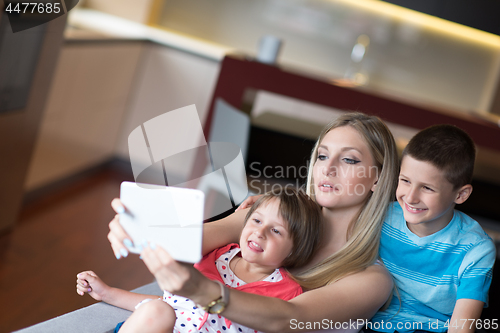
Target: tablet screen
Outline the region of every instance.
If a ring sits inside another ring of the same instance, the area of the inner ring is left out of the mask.
[[[193,263],[198,262],[202,257],[202,239],[204,196],[203,192],[198,190],[145,184],[139,184],[132,182],[122,182],[120,190],[120,198],[126,209],[125,213],[120,214],[120,223],[131,238],[136,248],[130,250],[134,253],[139,253],[137,246],[145,241],[152,242],[166,250],[175,260]]]

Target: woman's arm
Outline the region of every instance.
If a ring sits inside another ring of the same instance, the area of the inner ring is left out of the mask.
[[[237,207],[236,211],[242,210],[243,209],[250,208],[258,199],[258,198],[262,196],[263,195],[254,195],[256,196],[251,196],[247,198]]]
[[[216,221],[204,224],[203,237],[203,244],[202,251],[204,255],[215,249],[234,242],[238,242],[243,226],[244,219],[248,209],[238,211],[223,219]],[[131,239],[125,231],[119,222],[119,214],[117,214],[109,224],[108,240],[109,240],[114,253],[117,259],[128,256],[128,251],[126,245],[133,246]],[[125,211],[125,208],[119,199],[115,198],[111,204],[112,208],[118,213]]]
[[[248,209],[244,209],[236,212],[220,220],[204,224],[202,249],[203,255],[204,255],[218,248],[226,245],[230,243],[238,243]]]
[[[330,285],[307,292],[287,302],[279,299],[230,290],[229,303],[222,315],[235,322],[251,328],[268,332],[292,332],[311,331],[311,326],[305,326],[309,323],[320,325],[330,325],[329,328],[335,328],[335,323],[353,323],[357,321],[371,318],[375,313],[386,301],[392,290],[392,279],[387,271],[381,266],[374,265],[363,271],[346,277]],[[162,288],[176,294],[190,298],[198,304],[205,305],[220,297],[220,288],[218,284],[206,278],[190,266],[176,262],[170,257],[168,253],[160,248],[152,249],[147,247],[142,254],[147,267],[154,275]],[[317,326],[318,329],[326,326]]]
[[[374,267],[361,272],[344,278],[330,285],[307,292],[287,302],[273,298],[265,298],[231,290],[229,306],[222,314],[233,321],[252,328],[269,332],[297,332],[324,329],[334,329],[336,323],[348,328],[359,320],[370,319],[385,302],[389,296],[392,288],[392,280],[382,267]]]

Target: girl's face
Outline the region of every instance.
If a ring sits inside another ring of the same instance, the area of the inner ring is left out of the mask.
[[[240,237],[240,245],[242,257],[248,262],[259,265],[266,268],[275,269],[281,266],[281,264],[291,252],[293,247],[293,242],[288,231],[286,222],[279,214],[279,199],[273,199],[263,204],[249,217]]]
[[[378,177],[378,169],[374,163],[374,159],[367,144],[360,134],[355,129],[350,126],[342,126],[332,130],[325,135],[318,148],[318,156],[313,168],[314,191],[316,200],[322,207],[339,209],[346,208],[360,209],[367,197],[374,188]]]

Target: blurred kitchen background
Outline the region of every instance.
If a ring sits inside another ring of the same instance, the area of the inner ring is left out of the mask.
[[[0,113],[0,170],[3,175],[0,198],[0,312],[5,314],[0,331],[6,332],[25,327],[92,303],[90,297],[80,298],[74,291],[74,277],[80,270],[93,269],[112,285],[132,289],[153,280],[137,258],[116,261],[106,239],[107,223],[114,217],[108,202],[119,195],[119,182],[133,179],[129,161],[128,136],[137,126],[168,111],[195,104],[201,121],[204,125],[211,116],[211,104],[224,57],[229,54],[252,62],[257,56],[260,38],[271,34],[283,42],[275,66],[293,73],[442,114],[489,128],[494,134],[490,139],[493,145],[479,145],[472,197],[461,209],[477,218],[496,242],[500,242],[500,148],[500,76],[500,1],[494,0],[169,0],[80,0],[77,6],[44,30],[34,28],[17,34],[45,41],[34,52],[40,52],[38,58],[25,60],[36,67],[23,83],[8,78],[21,75],[0,64]],[[338,110],[259,90],[248,93],[241,105],[232,105],[247,115],[252,123],[246,158],[247,172],[252,177],[251,164],[304,166],[319,130]],[[497,267],[490,295],[492,306],[483,313],[484,318],[498,318],[500,311],[500,281]],[[15,42],[4,15],[0,19],[0,59]],[[400,150],[419,128],[391,122]],[[7,107],[4,97],[27,83],[29,93],[24,104]],[[180,178],[188,178],[196,164],[195,157],[171,166],[171,171]],[[294,176],[287,175],[273,181],[297,183]],[[45,52],[52,37],[51,53]]]

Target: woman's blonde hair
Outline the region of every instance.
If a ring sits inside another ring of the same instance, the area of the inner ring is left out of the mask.
[[[350,223],[347,235],[347,242],[341,249],[334,253],[317,265],[296,275],[295,278],[307,289],[315,289],[337,281],[346,276],[363,270],[371,265],[377,260],[379,247],[381,229],[389,204],[394,199],[399,169],[399,164],[396,146],[393,136],[381,119],[375,116],[370,116],[357,112],[349,112],[337,118],[324,128],[318,139],[312,152],[306,188],[307,193],[315,201],[313,173],[313,167],[318,155],[318,147],[327,133],[336,128],[346,126],[352,127],[363,137],[369,148],[375,162],[378,174],[377,185],[373,193],[368,194],[364,206]]]

